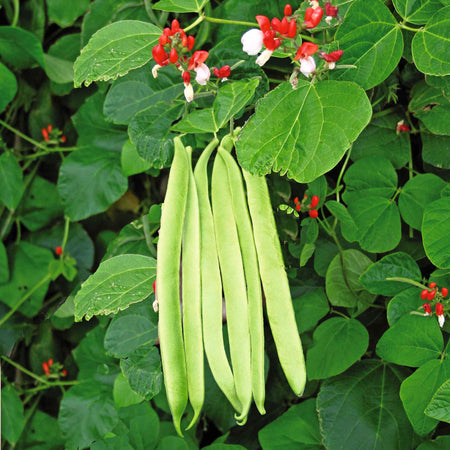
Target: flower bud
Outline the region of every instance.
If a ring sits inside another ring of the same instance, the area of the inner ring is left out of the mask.
[[[186,99],[187,102],[189,102],[193,101],[194,97],[194,91],[191,83],[186,83],[184,84],[185,88],[184,91],[184,95]]]
[[[292,14],[292,8],[290,4],[286,4],[284,10],[284,15],[287,16],[291,16]]]
[[[261,67],[268,61],[273,53],[273,50],[270,50],[266,49],[259,55],[255,62],[255,63]]]
[[[441,295],[445,298],[448,294],[448,289],[445,287],[444,286],[441,290]]]

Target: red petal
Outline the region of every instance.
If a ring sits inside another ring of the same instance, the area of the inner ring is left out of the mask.
[[[187,47],[190,52],[194,46],[195,42],[195,40],[194,36],[188,36],[187,41]]]
[[[286,17],[283,17],[282,21],[281,22],[281,29],[280,33],[283,35],[286,35],[288,33],[289,23]]]
[[[271,22],[271,26],[274,31],[277,31],[281,33],[281,22],[278,18],[274,17]]]
[[[177,62],[178,58],[178,54],[176,49],[174,48],[172,48],[169,55],[169,61],[174,64],[175,63]]]
[[[255,17],[260,27],[261,31],[265,32],[264,33],[270,30],[270,22],[268,18],[268,17],[262,15],[258,15]]]
[[[297,25],[295,19],[291,19],[290,23],[289,21],[288,33],[288,37],[290,38],[294,38],[296,35],[297,29]]]

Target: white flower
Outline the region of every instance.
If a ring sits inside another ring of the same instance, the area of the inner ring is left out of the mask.
[[[187,101],[187,102],[191,102],[194,98],[194,92],[193,87],[191,83],[184,83],[185,88],[184,90],[184,94]]]
[[[316,68],[316,64],[314,58],[310,56],[306,58],[303,58],[299,61],[301,61],[300,70],[304,76],[309,77],[309,76]]]
[[[243,46],[243,51],[249,55],[256,55],[262,50],[263,46],[263,41],[264,33],[259,29],[253,28],[244,33],[241,38],[241,42]]]
[[[153,66],[151,72],[152,70],[152,74],[154,78],[157,78],[159,69],[163,67],[158,64],[157,64]]]
[[[445,322],[445,317],[443,313],[442,315],[438,315],[438,321],[441,328],[442,328]]]
[[[206,85],[206,84],[210,77],[210,70],[208,66],[204,63],[203,63],[194,69],[196,73],[196,77],[195,79],[198,84],[202,85]]]
[[[258,56],[255,62],[258,65],[262,67],[270,58],[273,53],[273,51],[266,49]]]

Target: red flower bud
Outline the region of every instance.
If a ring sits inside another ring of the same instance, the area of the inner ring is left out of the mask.
[[[41,131],[45,142],[48,142],[49,140],[49,134],[46,128],[43,128]]]
[[[190,72],[186,71],[185,70],[182,74],[182,76],[184,83],[189,84],[191,80],[191,76]]]
[[[290,4],[286,4],[284,10],[284,15],[287,16],[291,16],[292,14],[292,8]]]
[[[301,209],[301,204],[299,203],[297,203],[295,208],[297,209],[295,210],[299,212]]]
[[[280,32],[282,35],[286,35],[288,33],[289,23],[286,17],[282,17],[284,18],[281,21],[280,28]]]
[[[188,36],[187,39],[187,47],[190,52],[193,48],[195,43],[195,39],[194,36]]]
[[[65,377],[67,376],[67,370],[65,369],[63,369],[61,373],[62,376]]]
[[[323,10],[321,7],[311,8],[313,7],[308,7],[305,12],[305,18],[304,25],[308,28],[313,28],[317,26],[320,22],[323,16]]]
[[[427,303],[423,304],[422,307],[423,307],[425,312],[427,315],[431,315],[432,314],[430,305]]]
[[[333,51],[328,54],[325,52],[320,52],[319,55],[322,58],[327,62],[336,62],[342,57],[343,51],[344,50],[335,50],[337,51]]]
[[[289,38],[294,38],[296,35],[297,29],[297,25],[295,19],[291,19],[291,20],[289,23],[288,30],[287,34]]]
[[[441,295],[445,298],[448,294],[448,289],[445,287],[444,286],[441,290]]]
[[[55,252],[58,256],[62,254],[63,252],[63,250],[61,246],[57,246],[55,249]]]
[[[65,135],[63,135],[61,136],[61,140],[64,144],[65,143],[67,139]]]
[[[410,127],[408,125],[404,124],[404,121],[402,120],[397,123],[397,127],[396,128],[397,132],[408,132],[410,131]]]
[[[50,375],[50,370],[47,362],[43,362],[42,365],[45,375]]]
[[[309,215],[312,219],[316,219],[318,216],[318,211],[316,209],[312,209],[309,211]]]
[[[331,7],[331,3],[328,1],[325,5],[325,13],[327,16],[336,17],[337,17],[338,11],[338,7],[332,6]]]
[[[186,35],[184,35],[183,37],[182,35],[181,43],[183,47],[187,47],[188,41],[188,39]]]
[[[435,290],[431,291],[427,294],[427,300],[431,300],[429,301],[433,300],[434,296],[435,298],[436,292]]]
[[[443,315],[444,313],[442,302],[441,304],[440,302],[436,304],[435,307],[436,314],[439,316],[439,315]]]
[[[223,78],[227,78],[231,73],[231,69],[229,65],[225,65],[219,69],[215,68],[213,70],[214,75],[219,78],[221,79]]]
[[[156,278],[153,283],[153,290],[155,294],[156,297]]]
[[[173,34],[170,28],[166,27],[165,29],[164,27],[163,34],[169,37],[173,35]]]
[[[172,48],[169,55],[169,61],[174,64],[177,62],[178,58],[178,54],[176,49],[174,48]]]
[[[316,208],[316,207],[319,203],[319,197],[317,195],[313,195],[311,199],[311,205],[310,203],[311,208]]]
[[[172,33],[175,33],[179,31],[180,30],[180,26],[178,20],[176,19],[174,19],[171,24],[171,29]]]
[[[154,46],[152,50],[152,54],[154,59],[157,64],[161,66],[169,64],[168,63],[168,55],[164,48],[161,44],[157,44],[159,45]]]
[[[167,35],[163,34],[159,37],[159,44],[164,46],[165,45],[169,43],[169,39]]]
[[[297,204],[299,203],[299,198],[297,197],[294,198],[294,203]]]
[[[281,33],[281,22],[278,18],[274,17],[271,21],[271,24],[272,30],[277,31]]]
[[[51,367],[52,366],[54,361],[53,362],[53,358],[50,358],[48,361],[48,366]]]
[[[51,124],[47,126],[47,131],[50,133],[52,130],[52,125]]]
[[[437,284],[435,282],[431,282],[430,284],[429,282],[429,287],[432,289],[436,287]]]
[[[426,288],[425,291],[424,289],[421,293],[421,297],[424,301],[426,299],[429,292]]]
[[[317,51],[319,47],[315,44],[311,42],[303,42],[302,44],[297,51],[297,53],[294,59],[296,60],[309,57],[310,56],[314,55]]]

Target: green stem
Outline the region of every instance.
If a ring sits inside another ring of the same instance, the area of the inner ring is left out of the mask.
[[[349,317],[345,314],[332,308],[331,307],[330,313],[332,314],[336,314],[344,318],[349,320],[351,318]]]
[[[48,281],[50,281],[51,277],[48,273],[44,278],[31,289],[12,307],[10,311],[3,316],[0,320],[0,329],[4,323],[13,315],[32,294]]]
[[[396,108],[394,107],[390,108],[388,108],[386,109],[372,114],[372,119],[376,119],[377,118],[382,117],[396,111]],[[376,105],[374,104],[373,104],[372,107]]]
[[[205,16],[204,15],[200,15],[192,24],[185,28],[184,29],[185,32],[187,32],[194,28],[205,20]]]
[[[413,285],[418,287],[422,289],[429,289],[429,287],[428,287],[423,284],[410,279],[405,278],[401,277],[390,277],[385,279],[388,281],[397,281]]]
[[[413,170],[414,170],[413,165],[413,161],[412,148],[410,143],[409,148],[409,159],[408,164],[409,176],[409,180],[410,180],[414,177]],[[411,240],[413,237],[413,229],[410,225],[409,228],[409,236]]]
[[[11,24],[12,27],[16,27],[18,22],[20,9],[20,4],[19,0],[13,0],[14,8],[14,15]]]
[[[348,148],[347,154],[340,172],[336,183],[336,198],[337,202],[340,202],[339,189],[340,191],[340,184],[350,158],[350,157],[352,150],[352,145]]]
[[[152,256],[156,258],[157,254],[156,248],[155,247],[152,241],[152,237],[150,233],[149,227],[148,216],[144,214],[143,219],[143,226],[146,243],[149,249]]]
[[[1,356],[2,359],[7,362],[14,367],[32,378],[33,378],[38,381],[45,384],[48,384],[48,381],[30,371],[21,365],[15,362],[9,358],[5,356]]]
[[[151,20],[155,25],[159,25],[159,23],[158,19],[155,14],[151,6],[151,2],[148,0],[144,0],[145,9],[148,15]]]
[[[68,238],[69,234],[70,220],[68,216],[65,216],[65,222],[64,233],[62,242],[61,246],[64,253],[65,248]]]
[[[254,27],[252,28],[259,27],[260,26],[256,23],[243,21],[239,21],[223,19],[206,16],[204,16],[204,20],[214,23],[229,24],[247,26]]]
[[[395,201],[397,197],[401,192],[401,188],[397,188],[392,199],[389,201],[393,202]]]
[[[420,31],[423,27],[419,28],[413,28],[408,26],[401,22],[399,24],[398,22],[398,27],[400,27],[400,28],[414,32]]]
[[[76,380],[72,381],[66,381],[64,382],[60,381],[49,383],[48,384],[29,389],[24,390],[23,393],[33,393],[48,389],[59,386],[72,386],[80,384],[80,382]]]
[[[74,151],[80,149],[77,147],[48,147],[47,146],[46,151],[34,153],[34,154],[24,156],[23,159],[31,160],[43,156],[45,156],[52,153],[56,153],[69,152]]]
[[[0,125],[1,125],[5,128],[14,133],[23,139],[29,142],[35,146],[42,149],[47,151],[47,147],[44,145],[40,143],[29,137],[15,128],[11,126],[7,123],[0,119]]]
[[[11,221],[14,215],[15,210],[13,209],[9,210],[9,211],[1,230],[0,231],[0,241],[2,241],[7,232],[8,229]]]

